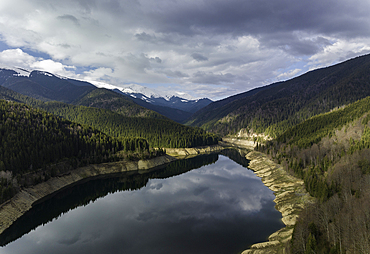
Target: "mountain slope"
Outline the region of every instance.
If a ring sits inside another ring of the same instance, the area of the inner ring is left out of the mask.
[[[96,88],[72,104],[76,105],[80,105],[90,107],[100,108],[110,110],[116,112],[125,116],[134,117],[145,117],[160,118],[164,119],[164,116],[151,110],[141,106],[137,104],[130,99],[125,96],[120,95],[110,90],[102,88]]]
[[[146,139],[152,147],[182,148],[217,144],[220,139],[218,136],[207,132],[199,128],[189,127],[182,125],[170,120],[164,119],[158,119],[142,117],[127,117],[109,110],[95,108],[82,106],[78,106],[57,102],[47,102],[40,105],[42,109],[77,123],[91,126],[113,137],[140,137]]]
[[[180,123],[184,122],[190,117],[192,112],[209,103],[206,99],[190,101],[176,97],[172,97],[168,101],[156,94],[153,100],[164,101],[167,103],[148,103],[144,100],[135,98],[119,90],[112,91],[102,88],[100,89],[89,82],[61,77],[47,72],[37,71],[31,71],[18,68],[7,69],[3,68],[0,71],[0,86],[5,87],[21,94],[26,95],[44,101],[54,100],[77,105],[82,105],[103,108],[112,110],[124,115],[129,116],[149,117],[160,118],[166,117]],[[106,85],[109,88],[115,88],[114,86]],[[187,110],[177,109],[180,107]],[[181,105],[176,107],[171,106]],[[98,84],[102,83],[92,82]]]
[[[164,106],[161,106],[149,103],[144,100],[136,98],[134,98],[119,91],[118,92],[118,93],[123,95],[124,96],[129,98],[138,105],[139,105],[147,109],[153,110],[154,111],[162,115],[179,123],[183,123],[188,119],[191,117],[192,113],[178,109],[168,107]],[[117,90],[113,91],[117,92]]]
[[[167,147],[171,148],[184,147],[189,147],[218,144],[220,137],[211,133],[208,133],[200,128],[188,127],[167,119],[142,117],[128,117],[110,110],[99,108],[73,105],[55,101],[43,102],[21,94],[0,86],[0,99],[26,103],[31,106],[39,108],[74,122],[92,127],[101,131],[110,136],[117,137],[136,137],[145,138],[152,147]]]
[[[95,129],[80,125],[58,117],[43,110],[30,107],[22,103],[0,100],[0,203],[10,198],[20,187],[37,183],[46,180],[52,176],[65,173],[77,167],[91,163],[98,163],[117,160],[122,158],[123,154],[118,155],[117,152],[132,152],[137,151],[149,153],[149,145],[146,140],[139,138],[115,138],[107,135]]]
[[[0,69],[0,85],[17,92],[34,98],[46,101],[51,100],[56,100],[70,103],[84,95],[95,88],[94,86],[86,82],[86,83],[81,82],[77,85],[77,83],[73,84],[67,79],[61,78],[50,73],[41,71],[28,71],[28,77],[27,75],[27,71],[18,69],[12,70]]]
[[[336,107],[339,107],[370,95],[370,55],[364,55],[333,66],[312,71],[290,80],[273,84],[265,87],[253,90],[224,101],[213,103],[193,115],[188,124],[192,126],[200,126],[205,129],[217,132],[225,135],[229,133],[235,133],[245,127],[247,131],[260,133],[264,132],[272,136],[275,136],[281,133],[287,128],[319,113],[327,112]]]
[[[290,246],[290,253],[366,253],[370,248],[369,236],[370,232],[370,214],[369,210],[370,190],[370,133],[370,96],[325,114],[319,114],[288,129],[281,135],[265,144],[258,144],[257,149],[268,154],[279,163],[288,171],[303,179],[306,188],[312,196],[316,197],[317,201],[304,209],[300,215],[294,230],[294,234]]]
[[[148,103],[157,106],[167,107],[193,113],[204,107],[208,105],[213,101],[207,98],[195,99],[188,95],[181,93],[162,93],[150,88],[134,84],[129,85],[125,85],[122,87],[113,86],[102,83],[93,82],[99,87],[104,87],[115,91],[119,93]]]

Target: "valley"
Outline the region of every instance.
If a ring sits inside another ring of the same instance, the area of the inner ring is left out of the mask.
[[[20,207],[3,216],[3,227],[7,227],[36,201],[27,191],[38,186],[49,186],[51,191],[43,194],[40,198],[77,181],[105,173],[105,165],[121,165],[116,167],[109,167],[108,173],[132,170],[136,171],[145,170],[184,157],[190,157],[222,150],[227,146],[244,147],[250,151],[241,153],[249,161],[249,166],[276,195],[276,208],[281,211],[286,228],[272,235],[267,243],[255,243],[247,253],[365,253],[370,247],[369,229],[370,159],[370,55],[363,55],[329,67],[314,70],[289,80],[261,87],[217,101],[184,99],[174,96],[159,99],[141,91],[129,93],[125,90],[116,91],[97,87],[90,83],[61,77],[46,72],[11,69],[0,69],[0,200],[4,207],[9,206],[18,207],[11,202],[19,200]],[[170,108],[167,101],[177,106]]]

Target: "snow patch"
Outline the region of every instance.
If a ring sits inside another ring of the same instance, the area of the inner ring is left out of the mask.
[[[114,90],[112,89],[117,89],[121,90],[120,87],[112,85],[102,82],[90,80],[82,80],[88,82],[99,88],[104,88]]]
[[[41,71],[39,71],[39,73],[45,75],[46,76],[53,77],[53,75],[47,72]]]
[[[145,96],[147,98],[142,98],[142,100],[144,100],[150,103],[154,102],[153,101],[149,99],[152,99],[162,98],[169,102],[173,97],[177,97],[183,100],[182,101],[182,102],[187,103],[191,101],[198,100],[190,95],[183,92],[175,91],[169,91],[165,92],[159,91],[155,89],[150,88],[136,84],[114,85],[108,84],[103,82],[88,80],[84,80],[90,83],[99,88],[104,88],[114,90],[112,89],[116,89],[122,92],[132,96],[132,97],[137,98],[138,97],[131,95],[134,94],[141,94]]]
[[[14,68],[7,67],[3,67],[2,69],[15,71],[18,74],[12,74],[15,76],[22,76],[29,77],[31,72],[32,71],[23,68],[13,67]]]

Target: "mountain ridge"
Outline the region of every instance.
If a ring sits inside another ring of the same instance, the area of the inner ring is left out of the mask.
[[[162,93],[153,89],[143,86],[135,84],[116,86],[111,85],[100,82],[93,82],[97,87],[106,88],[117,92],[124,95],[129,96],[135,99],[139,99],[153,105],[160,106],[168,107],[177,109],[191,113],[194,113],[205,106],[209,105],[213,101],[207,98],[202,98],[196,99],[189,95],[182,93],[176,92],[172,92]]]
[[[242,129],[245,129],[247,133],[265,133],[274,137],[282,132],[288,127],[298,123],[312,116],[320,113],[327,112],[334,108],[351,103],[370,95],[370,55],[363,55],[335,65],[310,71],[300,76],[286,81],[274,83],[267,86],[255,89],[211,104],[195,113],[187,123],[187,125],[201,127],[207,130],[217,132],[223,135],[236,133]]]
[[[148,104],[149,99],[145,96],[145,101],[134,97],[142,97],[142,94],[131,95],[123,92],[121,90],[117,91],[118,87],[100,82],[93,82],[62,77],[45,71],[28,70],[20,68],[0,68],[0,85],[19,93],[44,101],[49,101],[54,100],[72,104],[99,107],[117,111],[128,116],[135,116],[133,115],[161,118],[156,114],[160,114],[179,123],[185,122],[191,115],[194,112],[205,105],[208,105],[211,101],[207,99],[195,100],[188,100],[183,98],[172,96],[154,98],[154,96]],[[91,95],[98,89],[106,92],[95,92],[95,97]],[[136,88],[140,87],[145,88],[136,84]],[[100,93],[100,97],[96,95]]]

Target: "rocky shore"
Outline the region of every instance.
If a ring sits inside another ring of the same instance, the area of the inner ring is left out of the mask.
[[[244,254],[270,254],[285,253],[284,249],[286,245],[292,237],[294,226],[299,215],[302,210],[306,205],[314,200],[305,189],[303,180],[292,176],[283,169],[281,165],[275,163],[269,159],[261,152],[251,151],[245,155],[250,162],[248,168],[254,171],[256,175],[260,177],[262,181],[267,187],[273,191],[276,197],[274,201],[276,204],[275,208],[282,214],[282,221],[286,226],[268,237],[268,241],[252,245],[249,249],[241,253]],[[241,139],[231,137],[227,138],[222,138],[226,145],[235,146],[240,148],[244,148],[249,150],[253,150],[256,144],[255,142],[247,139]]]
[[[286,245],[292,237],[294,226],[299,215],[303,208],[309,203],[313,201],[313,198],[306,192],[303,181],[290,175],[283,169],[281,165],[275,163],[266,157],[263,153],[252,151],[247,154],[246,157],[250,161],[249,168],[255,172],[257,176],[261,177],[262,182],[270,189],[273,191],[276,197],[274,200],[276,209],[281,212],[283,222],[286,226],[280,230],[270,235],[267,242],[258,243],[251,246],[250,249],[244,251],[242,254],[283,253]]]
[[[190,157],[195,156],[201,154],[209,153],[218,152],[224,149],[225,149],[225,147],[220,145],[211,145],[213,146],[208,146],[189,148],[166,148],[166,153],[169,155],[179,158]]]

